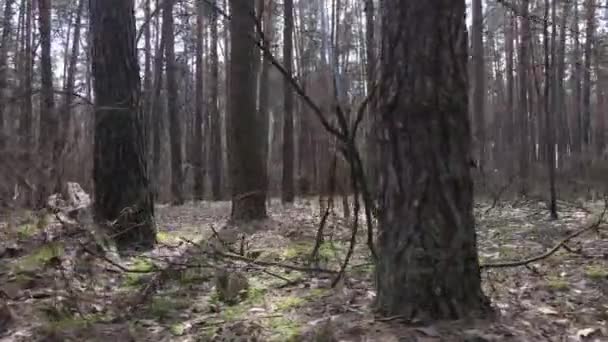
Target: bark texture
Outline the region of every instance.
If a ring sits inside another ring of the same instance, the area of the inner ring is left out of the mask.
[[[464,0],[413,1],[387,0],[383,6],[383,51],[381,60],[384,77],[381,84],[383,144],[382,163],[382,195],[380,205],[377,276],[377,307],[384,315],[401,315],[407,319],[456,319],[477,314],[487,309],[487,299],[482,293],[476,243],[473,212],[473,184],[469,163],[471,156],[471,131],[468,117],[467,44]]]
[[[94,170],[95,199],[94,210],[96,220],[101,223],[117,220],[112,226],[116,242],[119,248],[151,248],[155,241],[155,229],[153,219],[153,201],[147,176],[146,139],[144,132],[144,118],[140,109],[140,82],[135,40],[134,0],[90,0],[90,27],[92,38],[92,71],[94,79],[95,107]]]

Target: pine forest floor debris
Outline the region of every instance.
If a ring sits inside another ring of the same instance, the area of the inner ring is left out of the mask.
[[[608,341],[608,231],[604,222],[565,243],[551,256],[521,267],[489,268],[482,272],[485,292],[490,297],[497,314],[492,320],[438,323],[428,326],[407,326],[396,317],[382,318],[374,315],[374,271],[363,228],[345,278],[332,289],[331,284],[349,248],[350,224],[336,212],[328,218],[324,240],[315,261],[309,260],[322,212],[315,199],[309,198],[286,207],[273,200],[269,208],[270,219],[234,228],[226,222],[231,208],[228,202],[200,202],[177,206],[157,205],[158,246],[152,251],[137,255],[119,255],[85,243],[90,237],[84,232],[65,232],[66,227],[52,216],[26,212],[13,212],[0,218],[0,257],[0,341],[254,341]],[[545,203],[532,200],[513,202],[479,201],[476,207],[480,264],[520,260],[545,253],[566,237],[598,219],[603,211],[604,202],[560,203],[561,215],[558,221],[549,221]]]

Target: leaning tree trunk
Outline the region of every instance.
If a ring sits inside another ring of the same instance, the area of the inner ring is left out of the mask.
[[[147,175],[147,143],[144,131],[145,120],[140,105],[140,81],[135,39],[134,0],[90,0],[90,28],[92,36],[92,68],[94,80],[95,109],[94,168],[93,174],[95,193],[94,214],[98,222],[116,221],[112,228],[118,248],[133,247],[151,248],[155,241],[155,229],[153,219],[153,202]]]
[[[383,101],[382,127],[388,139],[382,147],[382,189],[379,228],[377,276],[377,304],[379,311],[386,315],[400,315],[408,320],[455,319],[477,314],[487,309],[486,297],[482,293],[473,214],[473,183],[470,170],[471,146],[471,131],[468,117],[467,40],[464,0],[411,1],[385,0],[383,11],[383,54],[381,60],[384,78],[380,88],[380,97]]]
[[[255,55],[254,51],[256,47],[252,38],[255,34],[254,26],[255,22],[253,1],[245,0],[230,0],[230,7],[232,15],[230,22],[230,37],[231,37],[229,78],[235,82],[230,82],[230,89],[228,102],[233,102],[230,106],[229,121],[228,151],[232,190],[232,219],[237,221],[242,220],[246,221],[267,217],[265,204],[266,194],[266,179],[263,156],[261,137],[259,133],[259,121],[256,117],[256,97],[254,92],[256,79],[253,59]]]

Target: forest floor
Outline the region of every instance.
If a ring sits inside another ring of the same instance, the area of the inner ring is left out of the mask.
[[[413,325],[406,325],[397,317],[381,318],[374,314],[373,266],[365,242],[365,229],[361,232],[344,280],[332,288],[331,284],[349,248],[350,223],[335,212],[327,221],[325,241],[320,247],[314,273],[301,270],[313,268],[308,262],[322,213],[316,200],[297,200],[294,205],[285,207],[273,201],[269,208],[270,219],[244,227],[227,226],[230,203],[191,203],[181,206],[157,206],[158,245],[154,250],[138,255],[120,256],[90,246],[90,236],[77,229],[69,229],[50,218],[26,212],[0,218],[0,256],[0,341],[386,341],[608,341],[608,232],[603,220],[604,202],[560,203],[561,217],[556,221],[548,220],[544,203],[537,201],[506,202],[495,205],[481,201],[476,206],[481,264],[520,260],[545,253],[565,238],[585,227],[595,227],[570,240],[550,256],[523,266],[483,269],[484,291],[492,302],[497,314],[493,319]],[[248,287],[236,288],[238,294],[231,305],[224,303],[216,288],[222,284],[217,280],[222,269],[245,277]],[[246,231],[241,237],[236,231]]]

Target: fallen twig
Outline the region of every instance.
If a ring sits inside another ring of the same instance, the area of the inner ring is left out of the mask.
[[[529,258],[524,260],[493,263],[479,265],[481,269],[498,268],[506,268],[511,267],[526,266],[532,263],[548,258],[557,252],[560,248],[564,248],[569,241],[581,235],[586,232],[597,229],[604,222],[604,218],[608,208],[608,199],[606,199],[604,209],[595,222],[572,233],[563,239],[552,248],[540,255]]]

